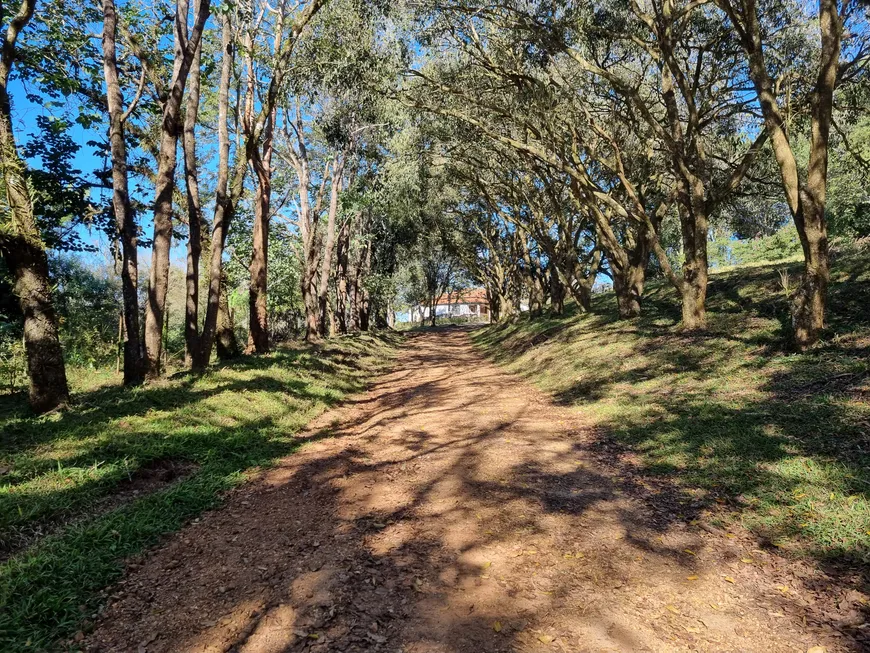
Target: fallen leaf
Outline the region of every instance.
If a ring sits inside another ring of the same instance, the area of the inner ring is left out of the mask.
[[[733,584],[734,583],[736,582],[734,578],[729,576],[725,576],[724,579],[726,581]]]
[[[750,564],[754,562],[754,561],[752,558],[744,557],[745,558],[741,558],[741,562],[748,564]]]
[[[493,630],[498,633],[502,631],[502,625],[500,621],[495,621],[492,626]]]
[[[483,568],[486,569],[492,566],[493,563],[490,561],[488,561],[483,564]]]
[[[698,579],[698,576],[696,575],[691,575],[686,577],[686,580],[693,581]]]
[[[551,635],[542,634],[537,637],[538,640],[545,644],[546,644],[550,643],[554,641],[554,637],[550,636]]]
[[[667,604],[666,609],[675,614],[679,615],[681,614],[679,610],[673,605],[668,605]]]
[[[814,646],[809,649],[808,649],[807,653],[827,653],[827,648],[823,646]]]
[[[687,548],[683,550],[683,552],[693,556],[697,555],[696,554],[693,550]]]

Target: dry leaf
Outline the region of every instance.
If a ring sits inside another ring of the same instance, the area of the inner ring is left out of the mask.
[[[502,631],[502,625],[500,621],[495,621],[492,627],[494,631],[498,633]]]
[[[667,605],[666,608],[673,613],[679,615],[681,614],[679,610],[673,605]]]
[[[698,579],[698,576],[696,575],[691,575],[686,577],[686,580],[693,581]]]
[[[736,582],[734,578],[729,576],[725,576],[724,579],[726,581],[733,584],[734,583]]]
[[[741,562],[748,564],[750,564],[754,562],[754,561],[752,558],[744,557],[745,558],[741,558]]]
[[[683,550],[683,552],[693,556],[697,555],[696,554],[693,550],[687,548]]]
[[[538,640],[545,644],[548,644],[554,641],[554,637],[550,635],[542,634],[537,637]]]

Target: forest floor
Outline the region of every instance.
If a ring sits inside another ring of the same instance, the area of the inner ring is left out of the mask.
[[[865,595],[830,575],[811,559],[785,556],[736,522],[725,525],[688,512],[671,480],[648,481],[591,417],[487,360],[467,329],[451,328],[410,335],[390,372],[378,378],[369,391],[318,417],[300,437],[306,445],[230,493],[222,507],[208,512],[143,556],[129,558],[124,579],[112,589],[105,609],[80,646],[93,651],[186,652],[373,651],[413,653],[494,653],[498,651],[855,651],[867,646]]]

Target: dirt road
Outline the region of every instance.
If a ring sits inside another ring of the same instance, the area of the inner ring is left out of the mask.
[[[806,601],[797,588],[782,585],[783,563],[744,536],[710,532],[664,516],[625,487],[617,468],[608,466],[590,445],[596,439],[579,412],[557,406],[541,393],[482,359],[464,330],[417,334],[404,346],[394,371],[378,380],[369,393],[322,417],[307,435],[311,443],[231,496],[222,508],[206,515],[133,564],[86,644],[99,651],[235,651],[246,653],[290,651],[380,651],[392,653],[487,653],[499,651],[803,651],[822,645],[829,652],[856,648],[832,626],[807,617]]]

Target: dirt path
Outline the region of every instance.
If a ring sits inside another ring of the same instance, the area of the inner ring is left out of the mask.
[[[229,498],[225,506],[204,516],[132,566],[86,644],[99,651],[237,651],[241,653],[292,651],[382,651],[392,653],[486,653],[500,651],[804,651],[823,644],[829,652],[855,649],[833,627],[806,619],[805,601],[777,581],[775,556],[753,549],[748,540],[708,532],[665,519],[622,488],[621,482],[587,450],[592,436],[577,413],[556,406],[529,385],[485,362],[470,344],[467,332],[456,330],[417,335],[404,348],[395,371],[380,379],[372,391],[322,418],[308,436],[314,442]]]

